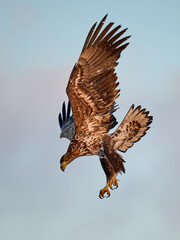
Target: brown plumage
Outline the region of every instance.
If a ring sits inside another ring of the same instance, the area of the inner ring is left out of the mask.
[[[110,23],[101,31],[102,27],[107,16],[107,14],[101,21],[97,27],[95,23],[90,30],[85,42],[80,56],[78,61],[75,65],[70,76],[69,82],[66,90],[72,107],[75,129],[75,135],[73,136],[67,152],[61,159],[61,168],[64,172],[66,166],[77,157],[87,155],[99,155],[101,164],[106,175],[107,181],[105,188],[100,191],[99,197],[103,199],[105,192],[109,197],[110,193],[108,187],[112,188],[113,184],[116,188],[118,185],[116,178],[117,172],[125,172],[122,156],[115,151],[118,150],[124,152],[143,136],[148,128],[148,126],[152,121],[152,117],[148,117],[148,113],[144,109],[140,111],[140,106],[134,110],[134,104],[130,109],[122,123],[113,134],[108,135],[108,132],[112,123],[112,109],[115,105],[115,101],[119,95],[117,76],[115,72],[115,68],[118,64],[117,60],[118,60],[122,51],[127,47],[128,43],[125,43],[130,36],[119,38],[124,34],[127,29],[125,29],[117,33],[121,26],[118,26],[110,31],[110,29],[114,23]]]

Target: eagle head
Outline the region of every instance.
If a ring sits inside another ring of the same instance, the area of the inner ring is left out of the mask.
[[[62,171],[65,171],[66,166],[70,163],[72,162],[70,161],[73,161],[76,157],[71,154],[68,152],[62,156],[60,160],[60,167]]]
[[[73,139],[70,144],[68,148],[68,149],[67,153],[63,155],[60,161],[60,167],[62,171],[65,171],[66,166],[70,163],[75,159],[81,156],[87,155],[88,153],[86,147],[85,149],[85,145],[82,141],[79,145],[79,142],[75,139]]]
[[[66,160],[66,156],[64,155],[63,155],[60,160],[60,167],[62,171],[65,171],[66,166],[69,164],[67,158]]]

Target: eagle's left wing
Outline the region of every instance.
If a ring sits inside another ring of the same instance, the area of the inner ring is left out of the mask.
[[[95,133],[100,135],[108,132],[111,119],[111,109],[115,103],[115,100],[118,96],[119,90],[115,88],[118,86],[117,77],[115,71],[115,67],[122,51],[125,49],[128,43],[121,45],[129,38],[127,37],[119,39],[122,34],[127,30],[125,29],[118,33],[116,33],[120,26],[118,26],[109,32],[109,30],[113,24],[112,22],[108,24],[100,34],[101,29],[107,16],[107,14],[102,20],[94,31],[96,23],[92,27],[87,37],[82,51],[78,61],[71,74],[67,88],[67,94],[70,100],[75,124],[75,128],[76,134],[78,134],[86,136],[90,134]]]
[[[133,104],[126,115],[124,119],[120,125],[115,132],[111,134],[111,138],[112,140],[111,144],[113,144],[115,150],[120,150],[118,151],[126,152],[128,148],[132,147],[133,146],[135,142],[139,141],[146,133],[146,132],[150,127],[148,126],[152,123],[153,117],[148,115],[150,113],[145,109],[141,109],[141,106],[138,106],[138,107],[134,109],[134,104]]]

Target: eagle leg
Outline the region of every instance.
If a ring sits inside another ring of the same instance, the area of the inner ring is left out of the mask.
[[[107,182],[106,186],[102,189],[100,191],[99,196],[100,198],[104,198],[104,194],[107,193],[107,197],[111,196],[110,195],[110,192],[108,187],[110,187],[112,190],[117,188],[118,186],[118,184],[116,178],[117,174],[114,171],[114,169],[112,165],[104,153],[104,151],[102,148],[99,153],[99,156],[101,164],[106,176]],[[112,186],[114,185],[115,187]]]
[[[104,153],[107,157],[109,161],[113,167],[114,169],[114,171],[117,175],[120,171],[121,174],[121,172],[125,173],[125,168],[123,163],[125,162],[121,155],[116,152],[114,148],[114,142],[111,141],[111,136],[109,135],[105,135],[103,141]]]

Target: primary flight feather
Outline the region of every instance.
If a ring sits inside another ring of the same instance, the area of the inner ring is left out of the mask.
[[[132,105],[123,121],[114,133],[108,134],[109,130],[117,124],[116,119],[112,113],[117,110],[117,106],[115,102],[119,95],[117,76],[114,68],[118,65],[117,61],[120,57],[121,52],[128,46],[127,39],[131,36],[122,37],[127,29],[118,31],[121,27],[120,25],[110,30],[114,23],[110,22],[102,31],[102,28],[107,17],[107,14],[99,24],[95,23],[90,30],[85,41],[81,54],[71,73],[66,91],[69,98],[67,113],[65,103],[63,103],[62,111],[59,115],[59,122],[61,130],[61,137],[66,137],[71,141],[66,154],[61,157],[60,165],[63,172],[68,164],[78,157],[88,155],[98,155],[103,169],[106,175],[107,182],[104,188],[99,192],[99,197],[102,198],[106,195],[110,197],[110,192],[109,188],[118,187],[116,176],[120,171],[125,173],[124,160],[117,150],[124,152],[129,148],[143,136],[145,135],[152,121],[152,116],[149,116],[147,111],[140,106],[134,109],[134,105]],[[71,114],[72,107],[72,116]]]

